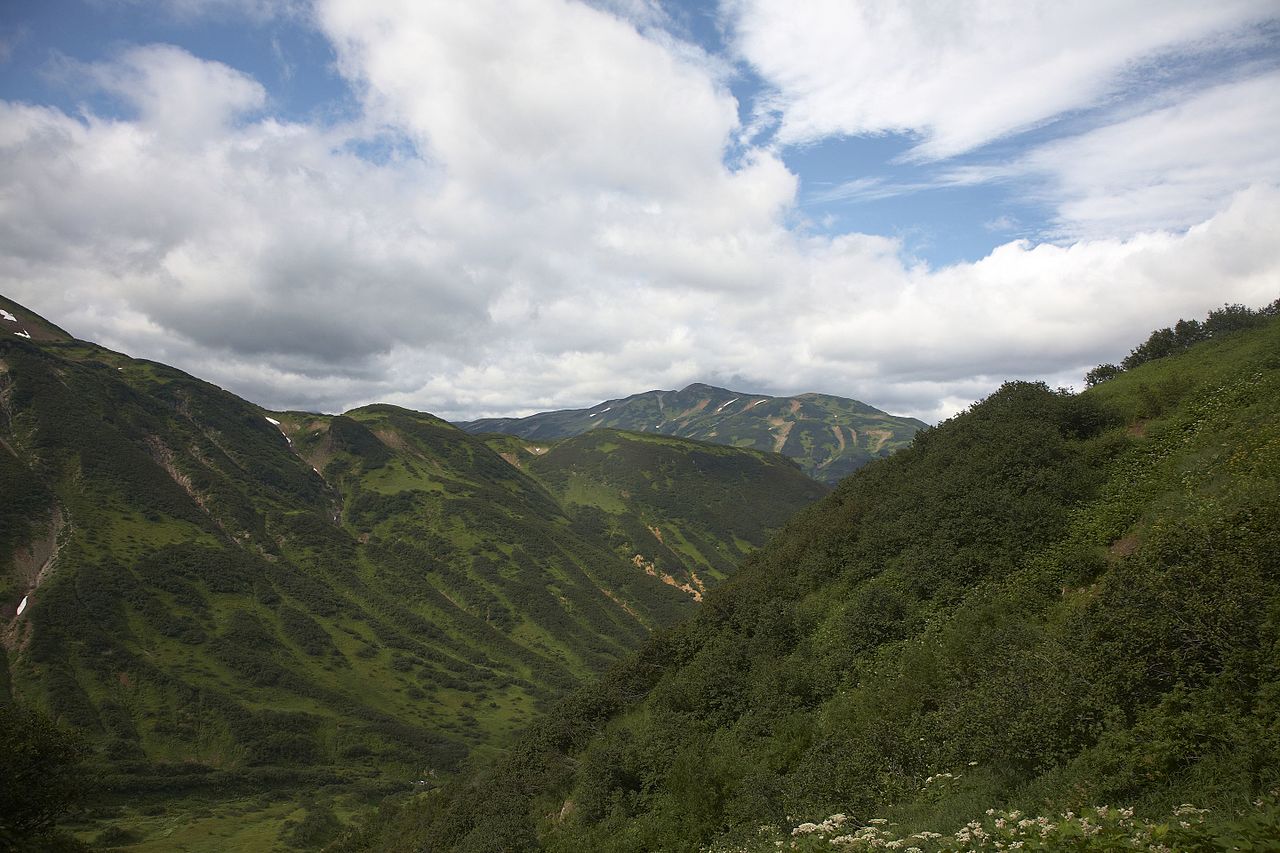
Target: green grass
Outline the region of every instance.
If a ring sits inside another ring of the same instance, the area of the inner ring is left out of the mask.
[[[891,416],[856,401],[827,395],[807,394],[792,398],[772,398],[694,384],[680,391],[659,391],[636,395],[621,401],[612,401],[608,411],[569,410],[543,413],[520,419],[488,419],[462,424],[469,431],[488,434],[507,433],[529,441],[552,441],[587,434],[596,430],[623,430],[648,436],[650,441],[661,442],[666,437],[680,437],[758,451],[775,451],[781,425],[790,423],[793,437],[784,444],[780,452],[795,459],[805,472],[830,486],[869,461],[905,446],[924,423],[913,419]],[[858,429],[861,439],[840,444],[829,428],[836,423]],[[889,430],[883,441],[862,435],[868,428]],[[607,452],[620,449],[611,442]],[[761,403],[746,409],[751,400]]]
[[[1131,826],[1118,819],[1093,842],[1049,849],[1119,849],[1138,832],[1166,832],[1175,850],[1250,849],[1239,845],[1269,841],[1280,821],[1267,793],[1280,787],[1280,320],[1150,362],[1078,395],[1013,382],[956,418],[918,437],[912,448],[849,478],[831,497],[797,517],[708,600],[695,620],[659,635],[608,675],[578,690],[537,723],[509,758],[500,758],[461,784],[405,805],[389,804],[346,849],[394,849],[427,837],[458,851],[488,849],[488,844],[551,851],[830,849],[829,831],[791,833],[839,812],[864,827],[871,818],[886,819],[881,840],[934,831],[947,837],[919,845],[923,850],[976,848],[954,835],[972,820],[994,834],[999,811],[1045,816],[1073,833],[1090,806],[1133,807]],[[1210,810],[1203,825],[1167,828],[1181,802]]]

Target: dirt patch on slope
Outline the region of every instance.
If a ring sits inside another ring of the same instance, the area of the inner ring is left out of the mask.
[[[843,453],[846,448],[846,441],[841,427],[837,425],[833,425],[831,428],[834,435],[838,443],[838,453]]]
[[[607,589],[601,588],[605,595],[634,619],[643,624],[643,620],[626,602],[621,599],[612,591]]]
[[[648,575],[689,595],[697,602],[701,603],[703,596],[702,592],[688,583],[682,583],[669,574],[657,570],[653,562],[645,560],[641,554],[636,554],[632,559],[633,564],[644,571]]]
[[[874,443],[870,445],[868,449],[872,452],[879,452],[883,447],[893,436],[892,431],[883,429],[873,429],[864,431],[867,436],[874,440]]]
[[[177,469],[173,451],[157,436],[152,435],[147,438],[147,443],[151,451],[151,456],[166,472],[188,495],[204,513],[213,516],[207,505],[207,498],[195,488],[189,476]]]
[[[787,421],[781,425],[780,431],[775,437],[773,451],[777,453],[781,452],[787,440],[789,433],[796,423],[795,421]]]
[[[1112,543],[1108,549],[1108,556],[1110,559],[1117,560],[1131,555],[1136,552],[1140,544],[1139,538],[1135,533],[1121,538]]]

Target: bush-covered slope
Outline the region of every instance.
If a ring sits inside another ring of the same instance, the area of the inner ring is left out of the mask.
[[[828,839],[842,834],[850,848],[976,849],[1004,834],[1024,832],[1056,849],[1079,849],[1092,825],[1115,824],[1090,843],[1102,850],[1112,832],[1179,849],[1222,849],[1249,835],[1255,844],[1279,836],[1280,810],[1231,817],[1280,785],[1280,320],[1260,328],[1212,338],[1182,353],[1137,366],[1079,395],[1013,382],[959,416],[917,436],[913,446],[848,478],[829,498],[801,514],[707,600],[693,621],[650,639],[638,653],[537,721],[518,749],[461,783],[382,810],[348,840],[347,849],[501,850],[538,848],[565,851],[834,849]],[[1082,825],[1082,808],[1100,804],[1136,806],[1138,816],[1090,812]],[[1207,818],[1181,808],[1187,801],[1210,810]],[[1028,814],[1056,817],[1018,827]]]
[[[915,419],[893,416],[855,400],[813,393],[783,398],[737,392],[702,384],[694,384],[678,391],[652,391],[600,404],[589,409],[546,412],[522,418],[490,418],[459,424],[471,433],[502,433],[540,441],[579,435],[601,428],[679,436],[732,446],[780,453],[794,459],[809,476],[832,485],[863,465],[907,445],[924,423]]]
[[[560,441],[536,443],[514,437],[490,436],[487,441],[547,487],[567,509],[577,530],[609,542],[614,551],[637,567],[700,598],[707,589],[729,576],[746,555],[760,545],[796,511],[828,493],[830,489],[804,475],[796,464],[777,455],[675,437],[602,429]]]
[[[254,790],[338,784],[373,791],[399,790],[452,768],[472,749],[502,743],[545,703],[635,648],[653,630],[693,611],[694,597],[648,574],[542,482],[510,464],[484,442],[432,416],[389,406],[370,406],[338,416],[269,412],[169,367],[134,359],[50,332],[44,337],[0,336],[0,611],[7,666],[0,668],[0,697],[38,706],[94,743],[106,793],[162,799],[193,791],[218,799]],[[698,500],[738,501],[742,479],[712,472]],[[759,518],[773,524],[816,494],[792,490]],[[685,499],[664,494],[664,480],[651,497],[689,515]],[[706,547],[717,552],[742,545],[707,530]],[[18,305],[9,311],[33,328],[54,329]],[[746,542],[762,542],[764,529],[747,524]],[[755,465],[757,454],[730,450]]]

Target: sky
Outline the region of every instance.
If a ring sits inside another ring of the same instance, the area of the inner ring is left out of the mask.
[[[379,400],[459,419],[583,406],[641,391],[704,382],[755,393],[829,392],[937,423],[1016,377],[1079,389],[1090,366],[1120,359],[1154,329],[1232,302],[1261,307],[1280,297],[1280,12],[1276,0],[1185,0],[884,2],[763,0],[3,0],[0,4],[0,291],[84,339],[184,369],[270,408],[336,412]]]

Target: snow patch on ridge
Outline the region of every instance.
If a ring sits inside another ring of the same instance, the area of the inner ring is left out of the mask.
[[[29,596],[24,596],[24,597],[18,606],[15,616],[20,616],[25,610],[27,606]]]
[[[12,322],[18,322],[16,316],[4,309],[0,309],[0,318]]]

